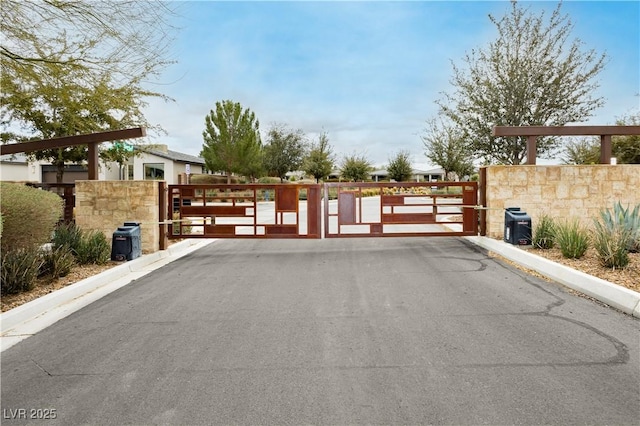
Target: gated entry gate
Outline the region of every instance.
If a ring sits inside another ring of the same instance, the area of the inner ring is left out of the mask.
[[[276,185],[253,184],[243,185],[168,185],[168,203],[162,202],[167,208],[169,223],[168,238],[323,238],[369,237],[426,236],[458,236],[477,235],[478,227],[478,188],[476,182],[425,182],[419,183],[326,183],[322,185],[298,184]]]
[[[403,236],[458,236],[477,235],[478,223],[477,208],[478,191],[476,182],[432,182],[428,183],[324,183],[324,193],[330,195],[324,199],[324,238]],[[329,200],[335,197],[337,202],[333,203]]]

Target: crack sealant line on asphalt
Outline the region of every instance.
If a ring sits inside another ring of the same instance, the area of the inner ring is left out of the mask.
[[[1,314],[0,319],[1,334],[0,339],[0,353],[19,342],[95,301],[145,275],[216,240],[214,239],[201,239],[199,240],[185,240],[170,246],[167,250],[148,254],[109,269],[101,273],[53,292]]]
[[[640,318],[640,293],[554,262],[499,240],[480,236],[464,237],[471,242],[483,248],[494,252],[510,260],[539,273],[574,290],[583,293],[635,317]]]

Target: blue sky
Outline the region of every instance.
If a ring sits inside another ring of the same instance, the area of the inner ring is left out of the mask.
[[[146,111],[148,121],[161,125],[169,134],[155,138],[153,142],[168,144],[170,149],[198,156],[201,149],[204,118],[218,101],[229,99],[256,113],[263,137],[273,122],[304,130],[310,140],[316,140],[320,132],[326,131],[339,160],[346,154],[364,154],[374,165],[383,165],[400,150],[409,150],[416,168],[430,168],[421,139],[426,120],[437,115],[436,100],[451,90],[452,61],[460,67],[465,53],[485,46],[498,35],[487,14],[500,17],[509,12],[509,1],[479,2],[448,1],[358,2],[242,2],[195,1],[176,4],[179,15],[173,24],[181,27],[171,53],[177,63],[167,68],[153,88],[174,98],[175,102],[152,101]],[[576,26],[571,36],[582,39],[586,48],[608,53],[608,64],[598,78],[600,85],[598,93],[607,103],[586,124],[614,124],[616,118],[640,110],[640,1],[564,1],[562,8]],[[543,9],[551,13],[558,2],[520,2],[536,11]]]

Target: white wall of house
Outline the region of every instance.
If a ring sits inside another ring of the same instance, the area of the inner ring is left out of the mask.
[[[142,152],[137,155],[133,156],[121,172],[118,164],[114,162],[107,163],[99,162],[98,180],[147,180],[151,179],[166,180],[168,184],[178,184],[179,176],[186,173],[187,163],[170,159],[150,153]],[[55,182],[55,175],[51,176],[52,172],[48,172],[46,176],[43,171],[43,166],[51,164],[46,161],[29,161],[25,155],[16,154],[15,156],[3,156],[0,165],[0,180],[6,181],[35,182]],[[88,179],[88,173],[81,171],[65,173],[68,178],[84,180]],[[203,174],[203,165],[189,163],[190,174]]]
[[[22,154],[17,154],[15,155],[10,155],[2,156],[2,160],[0,163],[0,180],[5,181],[34,182],[41,182],[41,172],[40,163],[30,161]]]
[[[186,172],[186,163],[174,161],[151,153],[142,152],[130,159],[130,163],[133,167],[133,180],[147,180],[151,179],[164,180],[169,184],[177,184],[179,181],[179,175]],[[196,164],[190,164],[190,174],[199,174],[203,173],[202,165]],[[162,172],[161,177],[159,177],[161,169]]]
[[[28,171],[28,163],[6,162],[2,162],[0,165],[0,180],[5,181],[30,181]]]

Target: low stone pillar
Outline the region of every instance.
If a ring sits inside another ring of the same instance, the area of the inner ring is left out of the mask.
[[[76,181],[76,196],[75,219],[77,225],[84,230],[95,230],[102,231],[110,241],[114,231],[120,226],[129,221],[141,223],[141,242],[143,254],[152,253],[159,250],[159,181],[104,181],[86,180],[84,181]]]

